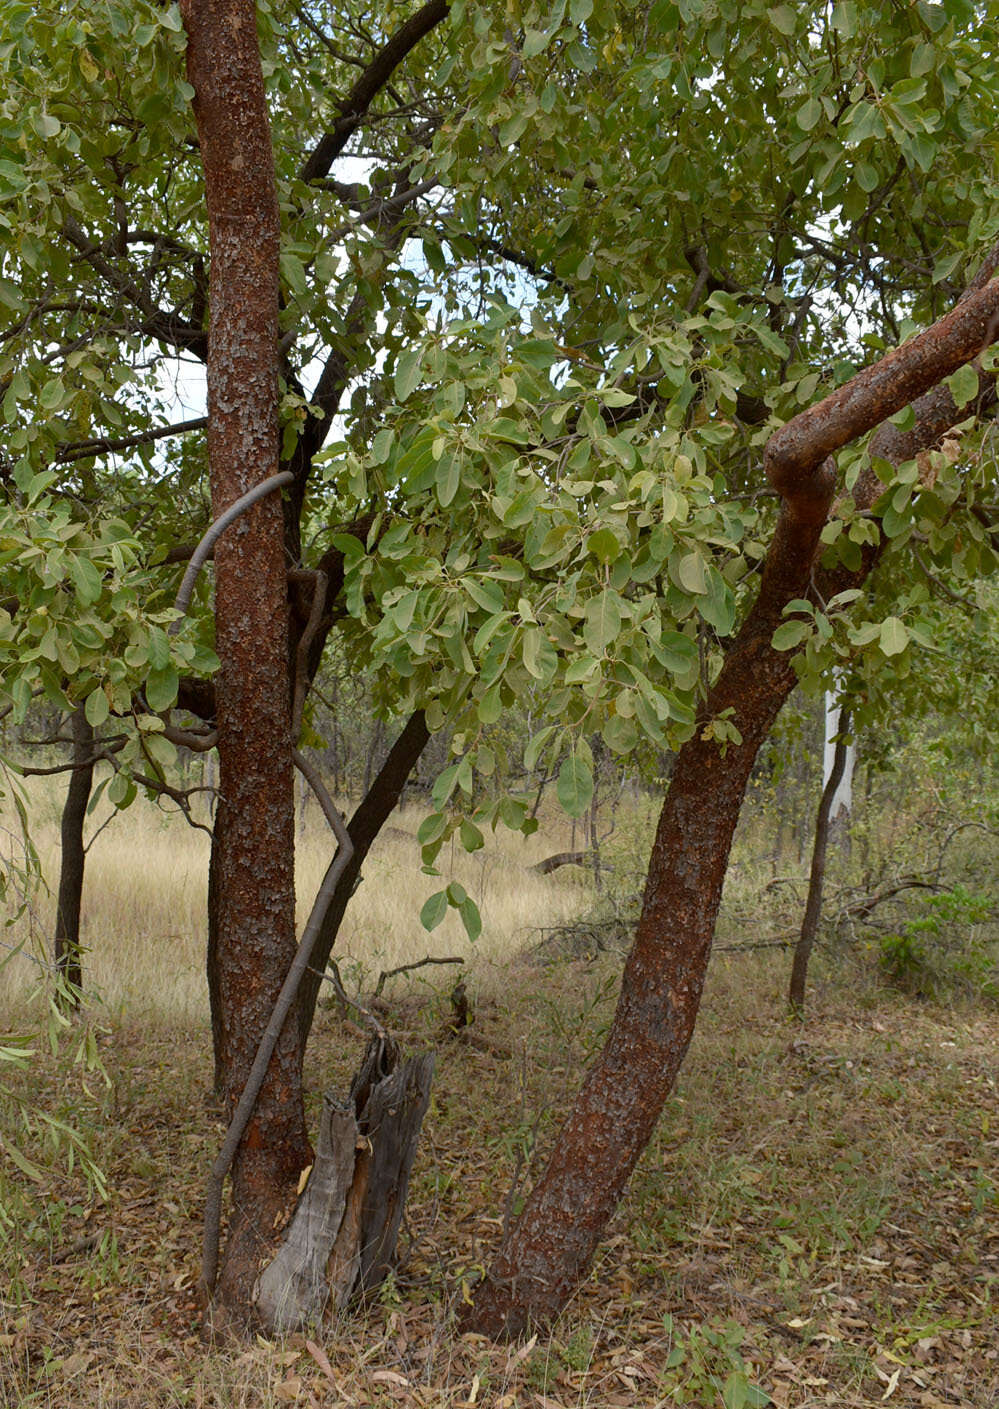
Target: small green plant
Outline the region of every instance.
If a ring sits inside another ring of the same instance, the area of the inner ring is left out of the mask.
[[[892,983],[914,996],[938,1000],[963,995],[999,999],[999,970],[994,942],[980,931],[992,915],[988,898],[957,886],[950,890],[925,897],[917,915],[903,922],[898,931],[881,936],[878,947],[880,965]]]
[[[750,1379],[751,1368],[743,1358],[740,1348],[745,1335],[744,1329],[732,1320],[717,1328],[704,1324],[692,1324],[682,1333],[668,1312],[662,1320],[671,1345],[662,1377],[663,1388],[668,1398],[683,1406],[715,1406],[721,1403],[725,1409],[759,1409],[772,1403],[770,1395]]]

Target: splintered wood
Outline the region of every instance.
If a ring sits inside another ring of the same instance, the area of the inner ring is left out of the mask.
[[[376,1038],[368,1051],[345,1104],[328,1094],[324,1097],[314,1164],[276,1256],[260,1274],[255,1291],[256,1310],[265,1324],[275,1332],[290,1332],[319,1319],[327,1308],[342,1308],[352,1294],[378,1286],[391,1267],[423,1118],[428,1105],[434,1066],[433,1053],[399,1063],[397,1054]]]

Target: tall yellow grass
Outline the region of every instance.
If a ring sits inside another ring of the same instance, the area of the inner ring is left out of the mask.
[[[398,810],[368,856],[335,952],[349,987],[371,989],[382,971],[431,956],[458,955],[486,982],[490,970],[529,945],[535,928],[565,922],[583,903],[581,874],[568,867],[544,878],[530,871],[531,864],[568,844],[567,826],[556,824],[528,839],[499,830],[480,852],[468,856],[457,844],[439,856],[440,879],[423,874],[415,834],[425,810],[412,807]],[[111,1014],[172,1025],[196,1025],[207,1021],[207,992],[204,978],[209,837],[180,818],[141,798],[119,816],[102,806],[88,822],[87,835],[95,838],[88,854],[81,929],[86,988],[99,996]],[[38,979],[38,959],[49,958],[58,878],[60,786],[48,780],[31,780],[28,790],[33,835],[47,886],[33,897],[30,914],[0,935],[0,942],[24,945],[0,970],[0,1020],[8,1027]],[[300,822],[297,843],[298,906],[300,931],[334,849],[333,837],[317,808],[309,807]],[[459,881],[480,907],[484,930],[473,946],[453,911],[428,935],[418,920],[423,901],[450,880]],[[432,980],[453,971],[427,968],[419,977]]]

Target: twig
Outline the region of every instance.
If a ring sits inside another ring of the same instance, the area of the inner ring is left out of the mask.
[[[421,960],[401,965],[386,971],[381,972],[372,996],[377,999],[382,993],[385,983],[389,978],[430,965],[442,965],[463,964],[465,959],[459,956],[443,957],[428,956]]]
[[[370,1009],[348,995],[344,986],[338,964],[332,959],[327,959],[327,970],[321,971],[310,967],[309,972],[317,975],[322,980],[330,983],[343,1007],[349,1007],[359,1014],[372,1035],[383,1041],[390,1040],[387,1031]]]

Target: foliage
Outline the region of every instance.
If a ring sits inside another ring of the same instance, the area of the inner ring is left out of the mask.
[[[100,1031],[89,1021],[77,1030],[66,1014],[71,1007],[64,977],[55,974],[42,995],[43,1014],[28,1033],[4,1033],[0,1042],[0,1251],[12,1273],[10,1296],[15,1303],[23,1292],[19,1265],[28,1249],[39,1242],[47,1247],[73,1204],[58,1191],[65,1179],[82,1178],[87,1204],[106,1202],[109,1193],[101,1157],[95,1153],[96,1120],[103,1107],[101,1087],[111,1088],[98,1042]],[[47,1059],[58,1064],[62,1098],[52,1103],[44,1086],[27,1090],[17,1074],[44,1066]],[[9,952],[0,963],[0,972],[15,957]],[[44,1044],[48,1053],[43,1055],[36,1044]],[[80,1096],[72,1089],[79,1084]]]
[[[775,511],[759,465],[770,432],[954,302],[968,269],[997,230],[995,4],[805,5],[527,0],[508,9],[461,1],[357,114],[346,97],[410,9],[340,6],[319,25],[311,9],[271,0],[257,7],[282,206],[282,457],[296,477],[286,513],[286,548],[294,566],[344,568],[344,591],[330,606],[350,670],[368,673],[382,714],[420,710],[451,742],[420,837],[430,869],[452,837],[476,852],[490,826],[532,827],[528,804],[511,784],[516,749],[490,731],[528,693],[537,701],[523,764],[557,774],[556,796],[569,816],[582,817],[594,799],[594,739],[619,758],[681,746],[699,730],[723,752],[741,741],[732,717],[700,718],[704,699],[755,590]],[[178,6],[85,0],[73,6],[7,4],[0,25],[9,88],[0,108],[0,200],[4,514],[0,547],[13,584],[0,616],[4,699],[22,719],[35,689],[114,731],[115,803],[134,797],[130,771],[159,773],[175,760],[162,721],[182,681],[214,670],[204,600],[185,634],[170,636],[171,565],[205,521],[203,417],[178,422],[177,376],[206,357],[207,237]],[[867,446],[842,455],[842,496],[824,537],[825,562],[853,569],[880,533],[889,541],[878,584],[831,600],[792,603],[775,639],[815,689],[838,667],[860,723],[880,722],[913,678],[914,646],[932,650],[944,690],[954,605],[973,619],[991,607],[979,580],[995,569],[994,456],[972,416],[980,383],[966,367],[950,383],[970,422],[932,455],[880,470],[885,490],[871,512],[859,513],[850,498]],[[482,923],[470,894],[454,880],[422,909],[428,927],[454,907],[474,933]],[[302,139],[343,134],[332,166]]]
[[[890,980],[905,991],[917,996],[939,1000],[963,993],[994,1000],[999,998],[999,962],[995,942],[988,939],[980,928],[993,917],[993,903],[989,896],[971,893],[960,886],[942,893],[923,897],[916,916],[906,919],[898,932],[881,935],[878,944],[880,964]]]
[[[327,447],[309,510],[315,528],[373,513],[367,537],[338,540],[348,560],[346,639],[354,666],[374,669],[382,699],[398,711],[425,704],[434,727],[455,727],[454,756],[435,801],[460,813],[446,829],[525,820],[511,800],[476,809],[470,779],[504,769],[482,732],[529,687],[546,696],[538,758],[562,758],[561,800],[577,816],[588,806],[594,732],[622,757],[645,740],[672,747],[690,735],[697,704],[754,578],[771,512],[748,471],[768,430],[949,299],[966,255],[948,231],[965,228],[974,247],[996,227],[996,194],[988,163],[963,159],[994,125],[990,14],[958,3],[892,11],[860,4],[811,8],[585,4],[523,7],[512,24],[486,7],[452,5],[447,27],[409,58],[406,77],[427,130],[390,106],[351,146],[368,167],[360,182],[303,183],[301,134],[330,119],[349,79],[350,21],[324,45],[308,16],[276,2],[258,8],[284,215],[285,459],[344,410],[344,444]],[[6,226],[3,295],[11,320],[0,367],[13,482],[22,488],[44,472],[76,523],[75,490],[141,538],[145,563],[200,515],[201,429],[163,445],[175,492],[163,494],[163,462],[147,432],[178,358],[204,356],[205,238],[177,6],[85,4],[67,16],[16,3],[5,10],[4,50],[10,71],[0,211]],[[877,511],[897,549],[918,529],[931,555],[973,576],[992,564],[984,528],[971,516],[987,476],[953,457],[898,471]],[[917,597],[850,626],[850,648],[876,647],[872,667],[908,669],[908,642],[930,640]],[[873,530],[843,499],[826,551],[848,563]],[[211,670],[204,654],[176,660],[153,630],[154,693],[167,703],[175,669]],[[817,681],[841,653],[821,649],[825,618],[815,618],[802,673]],[[306,369],[341,359],[348,369],[334,392]],[[399,203],[387,235],[371,212],[389,193]],[[781,645],[802,645],[806,622],[790,621]],[[109,458],[103,444],[132,436],[137,444]],[[968,400],[967,373],[957,373],[954,392]],[[727,722],[708,722],[724,745]]]

